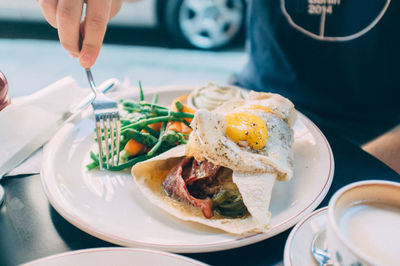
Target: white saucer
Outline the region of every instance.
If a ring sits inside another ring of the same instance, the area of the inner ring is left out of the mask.
[[[286,242],[284,253],[284,266],[309,265],[319,265],[314,259],[311,252],[311,245],[313,238],[315,234],[323,230],[325,230],[326,226],[327,212],[327,207],[325,207],[315,211],[297,223],[297,224],[292,230]]]

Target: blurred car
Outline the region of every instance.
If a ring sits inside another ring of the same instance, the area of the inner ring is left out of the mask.
[[[142,0],[135,3],[125,2],[117,16],[111,20],[110,25],[144,27],[161,27],[165,29],[170,37],[176,41],[184,45],[202,49],[214,49],[223,47],[229,44],[235,40],[243,29],[245,17],[246,0]],[[37,1],[32,0],[0,0],[0,20],[37,21],[45,21]]]

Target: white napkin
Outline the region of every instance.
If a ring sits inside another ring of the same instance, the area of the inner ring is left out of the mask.
[[[90,93],[89,89],[80,88],[77,83],[72,77],[68,76],[54,83],[31,95],[13,99],[11,104],[0,112],[0,166],[12,157],[16,151],[31,141],[32,141],[34,134],[50,128],[61,118],[63,114],[81,101]],[[33,174],[40,172],[41,149],[34,154],[34,155],[6,175]],[[36,123],[39,116],[41,123]]]

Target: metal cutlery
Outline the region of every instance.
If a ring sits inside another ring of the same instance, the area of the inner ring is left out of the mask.
[[[326,231],[324,230],[319,232],[314,236],[314,237],[312,241],[311,250],[312,254],[314,258],[319,264],[321,266],[329,266],[334,265],[329,253],[328,252],[326,240]]]
[[[81,112],[87,108],[93,100],[93,96],[91,95],[86,97],[78,104],[72,109],[65,112],[55,124],[54,122],[54,127],[50,128],[46,128],[34,136],[33,141],[28,142],[22,147],[16,151],[14,155],[2,164],[0,166],[0,180],[2,180],[8,173],[22,162],[27,158],[35,151],[45,144],[65,123],[72,121],[81,114]],[[98,89],[103,92],[106,92],[119,85],[119,81],[116,79],[109,79],[104,82],[100,85]],[[4,201],[5,193],[3,188],[0,184],[0,207]]]
[[[99,152],[98,157],[100,170],[104,169],[103,164],[103,154],[105,157],[106,166],[107,170],[110,166],[117,166],[119,163],[120,139],[120,130],[121,126],[118,106],[117,102],[104,95],[101,91],[97,90],[90,68],[86,68],[87,77],[91,88],[95,95],[95,99],[91,102],[94,112],[96,127],[96,132]]]

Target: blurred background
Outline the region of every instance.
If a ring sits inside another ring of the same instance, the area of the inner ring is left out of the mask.
[[[246,4],[245,0],[143,0],[133,3],[125,2],[119,14],[110,22],[104,43],[112,43],[132,45],[143,45],[182,48],[213,49],[241,49],[243,45],[243,32]],[[55,30],[48,25],[44,19],[36,0],[0,0],[0,38],[28,38],[56,40],[58,38]]]
[[[240,71],[247,60],[244,51],[244,28],[246,5],[247,0],[142,0],[135,2],[125,2],[117,16],[113,18],[108,27],[102,50],[92,70],[97,84],[113,76],[129,84],[137,84],[140,79],[144,86],[183,85],[181,84],[202,85],[209,81],[226,85],[233,73]],[[0,0],[0,68],[8,79],[10,96],[15,97],[30,94],[66,76],[71,76],[77,80],[79,86],[88,87],[86,77],[77,60],[69,56],[59,43],[57,31],[46,22],[36,0]]]

